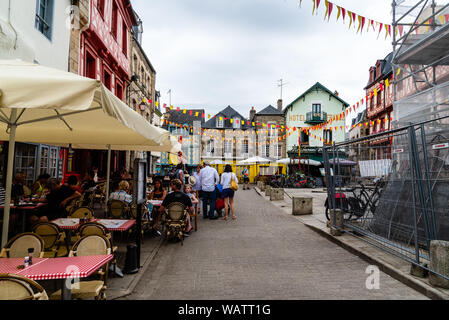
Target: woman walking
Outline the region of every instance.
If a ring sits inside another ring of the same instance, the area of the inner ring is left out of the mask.
[[[222,175],[221,180],[221,184],[223,188],[222,197],[224,198],[225,210],[225,215],[224,220],[227,221],[228,219],[228,208],[230,205],[230,209],[232,213],[232,219],[235,220],[236,218],[234,204],[234,190],[231,189],[231,182],[233,181],[238,184],[238,180],[236,176],[232,171],[232,167],[229,164],[225,166],[224,172]]]

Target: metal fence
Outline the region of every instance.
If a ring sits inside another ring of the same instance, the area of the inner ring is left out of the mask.
[[[328,216],[337,214],[335,209],[340,209],[344,214],[344,230],[374,245],[399,257],[429,270],[429,259],[430,241],[435,240],[449,241],[449,127],[446,123],[449,118],[445,117],[342,143],[326,148],[323,155],[328,189],[328,198],[326,212]]]

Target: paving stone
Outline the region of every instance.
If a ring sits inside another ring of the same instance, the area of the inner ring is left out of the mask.
[[[125,299],[229,299],[233,300],[250,299],[295,299],[427,299],[426,297],[384,273],[380,272],[380,290],[368,290],[365,286],[368,275],[364,272],[369,265],[359,258],[317,234],[302,224],[293,216],[287,215],[274,205],[266,201],[253,191],[237,191],[235,200],[237,220],[226,222],[222,220],[213,221],[200,219],[198,232],[193,232],[182,247],[179,243],[163,244],[136,288],[134,293]]]

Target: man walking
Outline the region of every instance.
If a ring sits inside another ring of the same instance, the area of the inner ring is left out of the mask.
[[[219,182],[219,177],[218,172],[207,164],[205,164],[205,167],[200,171],[200,175],[201,187],[203,199],[203,218],[206,219],[208,218],[212,220],[218,219],[219,218],[214,216],[215,208],[216,195],[215,190],[216,186]],[[208,207],[208,202],[210,207],[209,210],[209,216],[207,212]]]

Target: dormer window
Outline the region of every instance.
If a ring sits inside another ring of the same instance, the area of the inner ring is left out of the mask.
[[[240,129],[241,125],[240,124],[240,118],[234,118],[233,121],[233,128],[236,129]]]
[[[376,76],[375,78],[379,77],[381,74],[381,63],[379,60],[376,66]]]
[[[217,127],[219,128],[223,128],[224,126],[224,121],[223,117],[217,117],[216,124]]]

